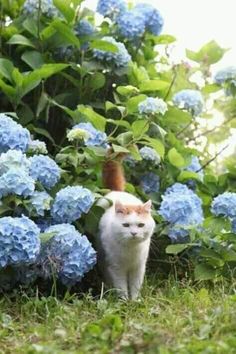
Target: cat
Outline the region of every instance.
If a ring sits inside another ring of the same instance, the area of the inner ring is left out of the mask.
[[[121,163],[120,161],[109,161],[104,165],[103,174],[103,178],[104,186],[112,190],[97,204],[106,209],[100,220],[99,225],[99,234],[97,246],[98,256],[98,262],[103,274],[105,283],[110,287],[116,289],[120,298],[134,300],[138,298],[142,284],[144,279],[146,264],[149,252],[151,237],[154,231],[155,223],[151,215],[151,208],[152,204],[150,200],[145,203],[133,195],[124,191],[125,185],[125,180]]]

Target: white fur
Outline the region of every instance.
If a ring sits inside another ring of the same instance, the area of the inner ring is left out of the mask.
[[[150,214],[145,217],[134,212],[128,215],[123,215],[116,212],[115,206],[117,202],[124,206],[135,205],[144,205],[139,199],[129,193],[114,191],[106,195],[98,204],[106,209],[100,221],[99,227],[98,250],[98,256],[99,262],[107,283],[118,291],[120,296],[127,299],[135,299],[137,298],[144,279],[146,263],[149,251],[150,241],[155,226],[155,222]],[[129,225],[129,227],[123,227],[124,223]],[[144,227],[137,226],[144,223]],[[109,204],[108,200],[112,201]]]

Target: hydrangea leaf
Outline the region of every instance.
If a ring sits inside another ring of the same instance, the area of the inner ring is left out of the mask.
[[[105,40],[94,40],[90,43],[90,47],[93,49],[96,49],[109,52],[116,53],[118,52],[118,49],[116,45]]]
[[[185,161],[183,157],[176,149],[177,148],[173,148],[169,150],[168,154],[168,158],[171,164],[176,167],[181,168],[179,167],[184,167],[185,165]]]
[[[169,83],[165,81],[161,80],[149,80],[142,83],[141,82],[140,88],[139,86],[141,92],[159,91],[162,90],[167,89],[169,87]]]
[[[27,51],[22,54],[21,59],[33,69],[36,69],[40,67],[44,64],[44,61],[42,56],[41,53],[40,53],[36,51]]]
[[[149,124],[147,120],[137,120],[132,124],[132,128],[133,134],[136,139],[142,136],[146,133],[149,128]]]
[[[12,82],[12,72],[14,68],[14,67],[11,61],[7,59],[1,58],[0,59],[0,75],[1,75],[11,82]]]
[[[83,105],[79,105],[77,108],[77,111],[81,113],[83,115],[93,124],[96,129],[103,131],[105,130],[106,120],[103,116],[95,112],[91,107],[87,107]]]
[[[177,180],[180,182],[184,182],[190,180],[200,180],[200,178],[198,174],[199,173],[188,171],[181,171],[181,172],[178,177]]]
[[[66,41],[66,42],[75,46],[78,48],[80,48],[80,42],[78,38],[74,33],[72,29],[67,25],[58,19],[52,23],[53,26],[60,34]]]
[[[172,245],[168,245],[166,248],[166,253],[168,254],[172,254],[176,255],[180,253],[187,248],[188,248],[188,244],[174,244]]]
[[[217,270],[212,266],[208,264],[197,264],[194,270],[195,280],[201,280],[199,281],[214,279],[217,275]]]
[[[217,62],[222,58],[224,54],[228,49],[221,48],[217,43],[213,40],[204,45],[198,52],[196,52],[186,49],[186,56],[190,59],[199,63],[203,62],[201,63],[213,64]]]
[[[69,23],[72,21],[75,15],[75,11],[73,9],[70,5],[71,5],[71,0],[53,0],[53,3],[57,8],[63,15]]]
[[[14,34],[7,43],[10,45],[20,45],[27,46],[35,48],[35,45],[26,37],[22,35],[18,34]]]
[[[137,96],[136,96],[129,99],[126,104],[128,113],[134,113],[136,110],[137,112],[138,104],[141,102],[146,99],[146,95],[142,94]]]

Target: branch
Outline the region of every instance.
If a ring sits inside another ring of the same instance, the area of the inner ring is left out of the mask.
[[[215,153],[215,156],[208,161],[198,170],[195,172],[197,173],[204,169],[211,163],[225,150],[226,150],[226,148],[231,144],[229,143],[223,147],[216,155]]]
[[[164,101],[166,101],[174,84],[176,80],[177,76],[177,72],[175,68],[174,75],[171,82],[167,92],[165,96],[164,97]]]

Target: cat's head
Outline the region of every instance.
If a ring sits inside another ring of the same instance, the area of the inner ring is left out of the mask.
[[[152,236],[152,234],[154,229],[155,223],[151,215],[151,208],[152,204],[150,199],[149,201],[143,204],[137,205],[127,205],[120,202],[116,201],[114,206],[115,214],[114,226],[116,235],[124,240],[131,240],[141,242]]]

